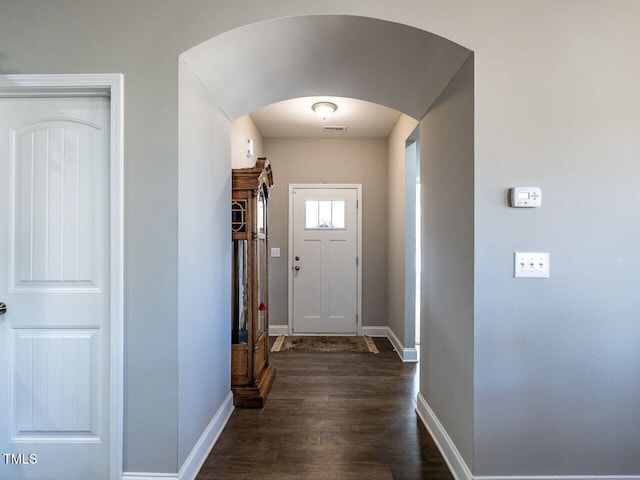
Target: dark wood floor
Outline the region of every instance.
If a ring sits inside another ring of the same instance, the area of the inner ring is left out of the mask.
[[[453,479],[437,448],[415,413],[415,400],[418,389],[417,365],[401,363],[387,339],[374,339],[381,353],[377,355],[365,353],[315,353],[291,352],[271,353],[271,363],[277,368],[277,376],[264,409],[236,409],[197,477],[197,480],[285,480],[294,479],[322,480]]]

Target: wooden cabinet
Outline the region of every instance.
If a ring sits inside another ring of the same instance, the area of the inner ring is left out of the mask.
[[[269,364],[268,319],[269,314],[268,301],[268,207],[270,192],[273,182],[271,166],[267,158],[259,158],[253,168],[236,169],[232,170],[232,312],[231,385],[234,396],[234,405],[240,407],[263,407],[275,377],[275,369]]]

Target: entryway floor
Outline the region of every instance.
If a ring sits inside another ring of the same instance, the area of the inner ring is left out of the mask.
[[[439,451],[415,412],[415,399],[418,392],[418,364],[402,363],[387,339],[374,338],[379,353],[333,353],[279,352],[270,354],[270,361],[278,372],[264,409],[236,409],[198,475],[196,480],[302,480],[413,480],[424,479],[449,480],[453,479]]]

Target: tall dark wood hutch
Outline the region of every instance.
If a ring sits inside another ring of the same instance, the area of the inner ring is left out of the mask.
[[[232,174],[232,331],[231,385],[234,396],[234,405],[240,407],[254,407],[261,408],[265,402],[275,377],[275,369],[269,364],[268,319],[268,205],[273,179],[270,162],[265,158],[259,158],[253,168],[233,169]]]

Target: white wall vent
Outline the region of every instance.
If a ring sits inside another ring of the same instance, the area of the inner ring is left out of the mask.
[[[345,132],[347,128],[346,126],[323,126],[323,130],[329,132]]]

